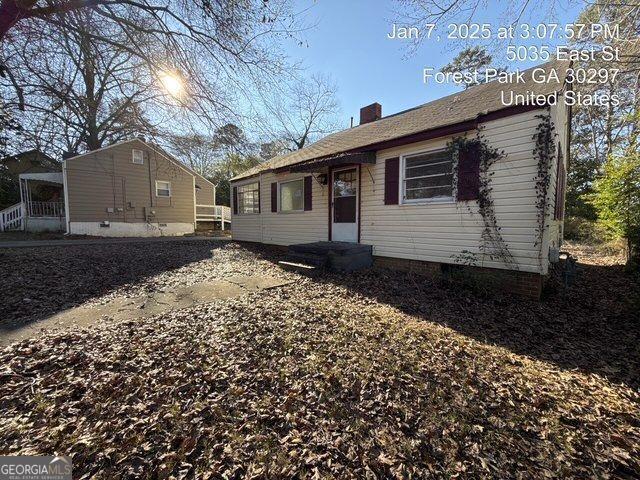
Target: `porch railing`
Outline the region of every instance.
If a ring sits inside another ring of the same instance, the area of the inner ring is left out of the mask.
[[[225,228],[225,222],[230,223],[231,221],[231,212],[230,207],[222,205],[202,205],[198,204],[197,206],[196,221],[200,222],[205,221],[220,221],[223,231]]]
[[[0,231],[15,230],[21,230],[23,226],[24,213],[23,204],[19,203],[0,211]]]
[[[63,202],[51,202],[32,201],[27,203],[28,207],[28,216],[33,217],[65,217],[65,208]]]

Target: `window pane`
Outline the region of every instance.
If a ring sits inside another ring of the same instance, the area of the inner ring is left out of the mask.
[[[441,198],[450,198],[453,194],[453,176],[452,172],[453,168],[453,164],[450,152],[444,151],[429,153],[412,156],[405,159],[404,180],[403,178],[404,185],[405,199],[410,200]]]
[[[169,197],[170,195],[170,182],[162,181],[157,181],[156,184],[156,195],[160,197]]]
[[[445,162],[440,162],[430,165],[424,165],[406,169],[406,177],[409,178],[425,176],[441,174],[450,173],[452,172],[452,161],[447,161]]]
[[[259,213],[259,183],[246,184],[238,187],[237,194],[238,204],[240,213],[247,214]]]
[[[405,158],[405,166],[408,168],[412,168],[446,161],[450,162],[452,160],[449,152],[445,151],[430,153],[417,155]]]
[[[349,196],[355,196],[357,192],[357,184],[356,169],[341,171],[334,174],[333,194],[334,198]]]
[[[452,197],[452,187],[447,187],[421,188],[406,191],[406,199],[410,200],[432,198],[448,198]]]
[[[453,177],[451,173],[446,175],[440,175],[428,177],[413,179],[408,179],[406,182],[406,189],[419,188],[424,187],[447,186],[452,186]]]
[[[303,210],[303,179],[295,181],[280,184],[280,207],[281,211],[288,211]]]

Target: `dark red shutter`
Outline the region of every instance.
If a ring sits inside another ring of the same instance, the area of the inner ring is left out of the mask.
[[[307,175],[304,179],[304,211],[308,211],[312,210],[312,177]]]
[[[258,213],[261,213],[261,197],[260,182],[258,182]]]
[[[277,212],[278,210],[277,202],[278,192],[278,187],[277,182],[273,182],[272,184],[271,182],[271,212]]]
[[[480,178],[480,150],[478,144],[474,143],[466,146],[459,151],[458,162],[457,197],[457,201],[464,201],[475,200],[479,198]]]
[[[385,160],[385,182],[384,201],[385,205],[396,205],[400,202],[398,200],[399,192],[399,157],[396,157]]]
[[[238,214],[238,206],[237,191],[237,187],[233,187],[232,196],[233,214],[236,215]]]

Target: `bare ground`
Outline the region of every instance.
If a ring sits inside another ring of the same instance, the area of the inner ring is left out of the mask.
[[[638,279],[625,274],[617,259],[580,246],[572,248],[581,257],[580,274],[573,287],[551,289],[542,303],[484,294],[406,274],[382,270],[345,275],[326,275],[314,280],[283,272],[273,263],[278,253],[236,245],[183,244],[179,245],[76,247],[0,253],[1,291],[11,293],[1,317],[19,323],[83,302],[103,302],[107,299],[253,273],[296,280],[292,285],[142,319],[23,341],[6,349],[0,356],[0,454],[70,454],[73,458],[75,476],[90,478],[291,478],[416,478],[433,477],[494,478],[594,477],[635,478],[640,476],[640,437]]]

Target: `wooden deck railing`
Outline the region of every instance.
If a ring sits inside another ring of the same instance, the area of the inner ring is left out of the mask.
[[[231,221],[231,212],[230,207],[221,205],[202,205],[198,204],[196,207],[196,222],[209,221],[220,221],[223,231],[225,228],[225,222],[230,223]]]
[[[65,208],[63,202],[56,202],[52,201],[46,202],[32,201],[27,203],[28,212],[28,216],[33,217],[65,217]]]
[[[19,203],[0,211],[0,231],[15,230],[21,230],[23,225],[24,211],[22,203]]]

